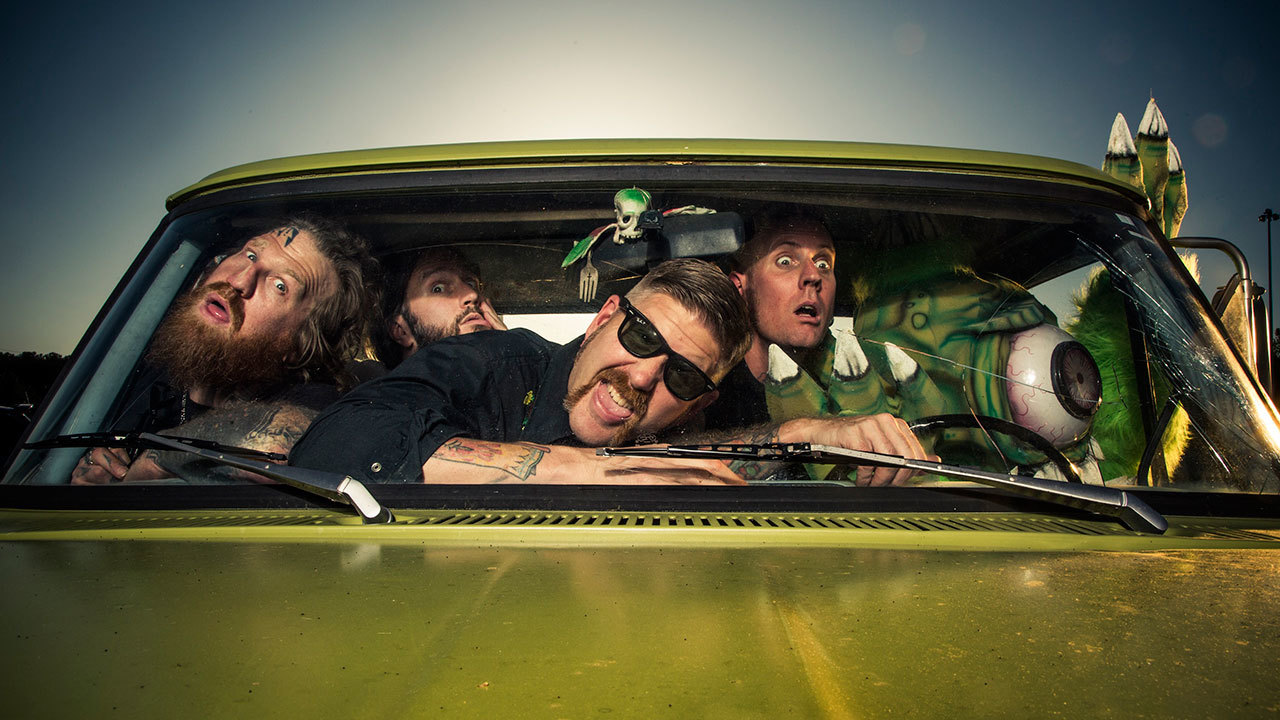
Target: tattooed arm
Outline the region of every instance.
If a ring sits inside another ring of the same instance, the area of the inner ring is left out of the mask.
[[[422,467],[425,483],[506,483],[605,484],[742,484],[762,479],[776,472],[782,464],[750,460],[711,460],[597,456],[594,449],[519,443],[502,443],[455,437],[440,447]],[[699,442],[741,442],[745,443],[806,442],[891,454],[916,459],[930,459],[903,421],[889,414],[871,416],[793,420],[782,424],[754,428]],[[859,485],[901,484],[914,475],[914,471],[894,468],[857,467],[855,481]]]
[[[542,445],[527,442],[503,443],[455,437],[440,447],[423,465],[423,479],[428,483],[488,484],[493,483],[584,484],[650,485],[657,484],[742,484],[742,480],[720,462],[658,458],[617,458],[596,456],[594,448]]]
[[[299,405],[244,401],[236,401],[207,412],[195,419],[164,433],[178,436],[210,440],[229,445],[276,453],[287,454],[318,412],[313,409]],[[123,478],[126,482],[178,477],[194,483],[261,481],[260,476],[218,465],[198,457],[175,451],[145,450],[136,458]]]

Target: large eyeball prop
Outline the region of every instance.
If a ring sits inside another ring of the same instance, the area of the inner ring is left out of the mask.
[[[1014,422],[1039,434],[1060,449],[1070,446],[1084,437],[1101,402],[1101,378],[1096,364],[1086,348],[1065,331],[1050,325],[1040,325],[1014,335],[1011,342],[1007,368],[1006,390]]]

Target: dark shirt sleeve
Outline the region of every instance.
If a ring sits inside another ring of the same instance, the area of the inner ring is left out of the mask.
[[[480,333],[441,340],[420,350],[388,374],[357,387],[318,416],[291,452],[291,464],[347,474],[366,483],[422,482],[422,465],[445,442],[457,435],[498,441],[518,437],[522,414],[515,388],[530,386],[537,381],[538,358],[545,365],[546,350],[521,339],[523,334],[512,331]]]

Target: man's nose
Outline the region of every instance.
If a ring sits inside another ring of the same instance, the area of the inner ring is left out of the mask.
[[[666,355],[658,355],[650,358],[638,359],[632,363],[628,373],[628,379],[633,388],[644,392],[652,392],[661,380],[666,360]]]
[[[822,281],[822,276],[816,264],[812,261],[806,261],[803,266],[800,278],[800,285],[804,287],[812,285],[812,286],[820,288]]]
[[[469,286],[466,286],[461,296],[462,303],[465,305],[474,305],[478,306],[480,302],[480,295],[478,290]]]
[[[258,275],[257,268],[251,264],[245,266],[242,270],[228,278],[228,283],[239,292],[242,297],[247,298],[252,296],[256,287]]]

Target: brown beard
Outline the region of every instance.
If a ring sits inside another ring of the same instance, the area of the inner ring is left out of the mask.
[[[464,308],[449,322],[442,326],[438,326],[423,322],[416,316],[406,310],[401,311],[401,316],[405,321],[416,344],[419,349],[443,339],[459,335],[462,320],[469,315],[480,312],[478,306]]]
[[[564,401],[564,408],[569,412],[602,381],[607,383],[632,409],[632,414],[615,432],[610,441],[610,445],[615,446],[622,445],[630,441],[635,435],[635,427],[645,418],[650,396],[632,387],[625,373],[615,368],[606,368],[601,370],[588,382],[581,387],[569,390]],[[585,340],[582,347],[586,347]]]
[[[289,375],[286,358],[293,346],[294,338],[278,336],[260,339],[239,337],[238,332],[244,320],[243,302],[238,293],[227,283],[218,282],[198,287],[187,293],[169,312],[153,339],[148,359],[167,372],[176,386],[186,390],[198,388],[247,396],[264,387],[278,384]],[[199,317],[199,309],[210,292],[217,293],[226,303],[230,321],[230,332],[210,326]]]

